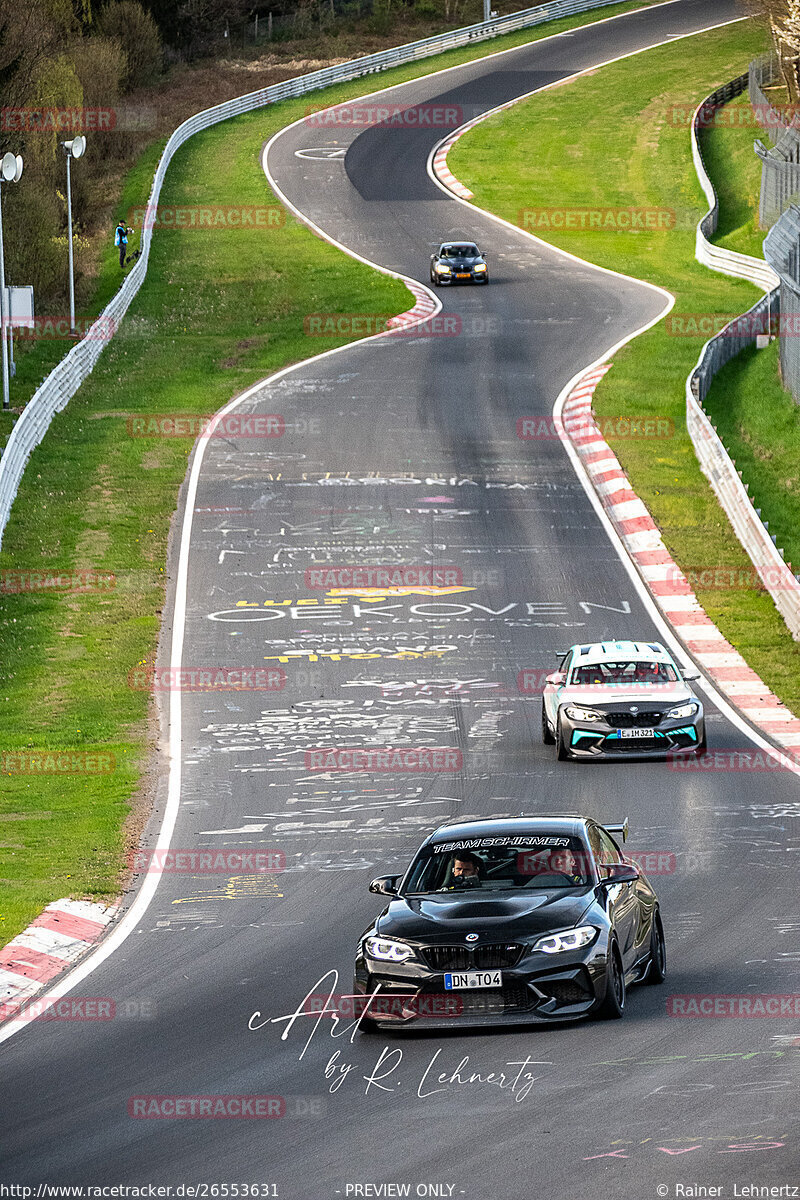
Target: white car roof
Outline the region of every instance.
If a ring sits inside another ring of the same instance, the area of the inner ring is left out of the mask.
[[[574,647],[572,666],[592,665],[623,660],[658,662],[674,665],[674,660],[661,644],[656,642],[648,643],[629,641],[609,641],[582,645]]]

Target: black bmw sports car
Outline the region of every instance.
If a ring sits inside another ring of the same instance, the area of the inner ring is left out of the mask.
[[[627,835],[627,825],[605,827],[578,815],[483,820],[442,826],[427,838],[404,875],[373,879],[369,890],[389,897],[389,904],[362,936],[356,956],[355,990],[362,1028],[454,1028],[465,1025],[523,1024],[573,1020],[589,1016],[620,1018],[625,1010],[627,985],[640,982],[661,983],[666,975],[665,943],[657,896],[642,872],[624,856],[618,843]]]
[[[474,243],[467,241],[443,242],[436,253],[430,257],[430,280],[435,285],[463,282],[488,283],[488,269],[485,257]]]

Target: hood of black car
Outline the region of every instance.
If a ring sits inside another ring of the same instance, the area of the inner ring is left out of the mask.
[[[592,887],[531,890],[519,894],[510,891],[482,896],[459,893],[439,893],[423,896],[394,899],[375,924],[380,935],[445,944],[479,945],[486,942],[505,941],[572,927],[579,922],[594,899]],[[466,943],[466,934],[478,933],[478,942]]]
[[[483,262],[482,257],[454,258],[446,257],[439,261],[457,270],[466,269]]]

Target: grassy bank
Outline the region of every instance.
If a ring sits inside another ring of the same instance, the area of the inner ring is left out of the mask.
[[[160,623],[168,532],[191,443],[180,439],[152,442],[127,435],[126,413],[211,413],[241,390],[273,371],[348,340],[305,337],[302,320],[307,312],[401,312],[414,302],[404,286],[338,253],[290,219],[265,230],[156,232],[145,284],[90,378],[58,417],[30,461],[3,540],[0,569],[63,574],[87,570],[114,577],[115,585],[61,595],[51,591],[0,595],[0,718],[4,732],[0,808],[0,941],[11,939],[50,901],[67,895],[106,898],[118,892],[132,801],[144,813],[148,801],[140,781],[150,751],[147,694],[128,687],[128,673],[153,657]],[[525,31],[243,116],[194,137],[172,161],[161,197],[161,204],[275,204],[260,167],[260,148],[266,137],[306,113],[309,104],[335,103],[638,6],[633,2]],[[153,145],[127,180],[123,207],[139,203],[148,192],[160,146]],[[16,380],[18,392],[37,383],[51,349],[41,346],[29,357],[30,378]],[[64,774],[40,774],[44,751],[77,754]],[[98,298],[105,303],[114,285],[112,247]],[[11,431],[10,417],[0,419],[0,441]]]
[[[707,409],[725,445],[750,488],[750,493],[790,562],[800,569],[800,407],[780,382],[778,345],[775,341],[763,352],[753,349],[738,356],[719,373],[706,400]],[[765,231],[758,228],[757,220],[761,165],[751,146],[759,131],[753,128],[752,110],[745,95],[725,107],[731,110],[719,125],[705,134],[704,154],[720,198],[720,223],[716,241],[727,248],[761,256]]]
[[[718,229],[713,239],[715,244],[732,251],[763,257],[762,244],[766,232],[758,228],[758,206],[761,177],[761,162],[754,152],[753,143],[756,138],[765,139],[765,135],[754,120],[752,108],[746,92],[718,109],[716,124],[700,131],[700,144],[707,171],[714,184],[719,203]]]
[[[593,75],[539,95],[483,123],[460,140],[448,159],[451,169],[475,194],[475,203],[516,223],[522,212],[549,208],[556,194],[564,207],[625,209],[642,206],[675,212],[675,227],[661,231],[612,232],[579,230],[556,234],[537,227],[538,235],[588,260],[664,286],[677,298],[671,316],[614,355],[614,369],[605,376],[594,398],[598,417],[664,415],[674,423],[675,435],[656,444],[618,438],[610,439],[637,492],[643,497],[676,560],[687,573],[714,567],[731,568],[736,579],[746,579],[750,564],[700,470],[685,425],[685,382],[707,335],[689,335],[695,316],[742,313],[760,294],[748,284],[711,273],[694,260],[695,225],[706,206],[692,165],[688,124],[672,118],[674,111],[685,113],[721,83],[741,73],[749,59],[764,48],[764,34],[752,23],[740,23],[618,62]],[[697,588],[698,596],[713,619],[759,674],[794,711],[800,713],[800,651],[766,593],[747,588]],[[726,198],[721,236],[746,243],[751,212]],[[711,160],[716,182],[722,164]]]

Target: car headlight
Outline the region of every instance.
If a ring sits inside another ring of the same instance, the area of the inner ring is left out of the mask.
[[[545,936],[537,940],[532,949],[536,951],[541,951],[548,954],[554,954],[578,949],[591,943],[597,935],[598,930],[591,926],[583,926]]]
[[[365,950],[370,957],[383,961],[399,963],[404,961],[413,955],[413,949],[406,944],[392,939],[373,937],[365,938]]]
[[[589,722],[603,719],[604,714],[592,709],[574,706],[567,706],[564,711],[569,719]]]
[[[448,266],[439,263],[435,265],[435,270],[439,273],[451,273],[451,268]]]
[[[487,268],[486,264],[479,264],[474,267],[474,272],[486,272]]]
[[[670,718],[681,719],[693,716],[700,710],[700,704],[695,701],[691,701],[678,706],[668,711],[667,716]]]

